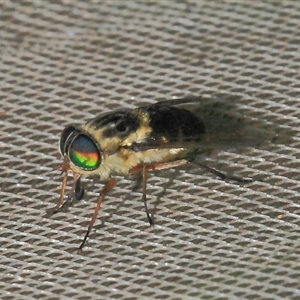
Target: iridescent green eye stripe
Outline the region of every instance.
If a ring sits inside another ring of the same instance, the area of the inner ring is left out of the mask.
[[[80,168],[85,169],[96,169],[100,162],[100,155],[98,150],[94,142],[88,137],[84,135],[78,135],[80,136],[76,137],[71,146],[69,152],[69,157],[72,162],[77,166]]]
[[[94,152],[89,153],[72,150],[70,153],[70,158],[74,164],[80,167],[87,168],[93,168],[98,165],[99,157],[98,153],[92,153]]]

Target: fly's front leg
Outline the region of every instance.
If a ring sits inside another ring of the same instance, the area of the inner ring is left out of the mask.
[[[57,205],[51,210],[50,211],[51,214],[54,214],[61,210],[66,204],[68,202],[72,200],[75,191],[75,197],[78,201],[79,200],[78,197],[80,196],[82,198],[84,191],[83,187],[81,185],[80,175],[78,174],[74,174],[74,180],[71,189],[69,193],[66,201],[64,203],[65,186],[66,188],[68,174],[66,173],[65,173],[62,184],[61,188],[60,199]]]
[[[66,172],[65,175],[64,175],[61,187],[60,196],[59,202],[57,204],[54,208],[47,211],[51,215],[56,213],[60,210],[63,205],[64,201],[65,188],[66,188],[68,174]]]
[[[86,233],[82,242],[78,249],[77,253],[81,254],[82,252],[83,247],[95,222],[96,219],[102,202],[106,194],[114,187],[116,183],[116,179],[111,177],[102,190],[99,196],[92,216]]]

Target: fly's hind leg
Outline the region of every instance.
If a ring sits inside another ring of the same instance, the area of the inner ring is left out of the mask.
[[[214,168],[210,167],[207,166],[198,162],[192,162],[198,165],[202,168],[211,173],[219,177],[224,180],[231,180],[236,181],[240,183],[250,183],[254,181],[254,179],[246,177],[240,177],[224,173]]]

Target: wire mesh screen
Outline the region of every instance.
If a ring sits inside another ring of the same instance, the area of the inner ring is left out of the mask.
[[[1,299],[273,299],[300,299],[300,270],[299,145],[300,112],[299,91],[300,47],[299,32],[300,5],[296,2],[273,3],[187,2],[105,2],[41,1],[27,2],[3,1],[0,5],[0,87],[0,117],[1,235],[0,288]],[[82,124],[97,114],[124,107],[133,108],[141,104],[190,95],[216,96],[221,93],[236,95],[246,116],[258,118],[294,131],[293,143],[285,144],[268,143],[261,148],[222,151],[215,157],[219,168],[236,175],[262,179],[244,185],[231,181],[225,181],[192,165],[148,174],[147,190],[148,205],[155,218],[155,226],[150,228],[145,214],[138,176],[117,177],[117,185],[106,198],[82,255],[75,252],[83,238],[103,182],[87,177],[83,180],[86,192],[82,200],[74,201],[59,213],[49,216],[46,212],[58,203],[61,181],[60,173],[52,170],[62,161],[58,149],[58,141],[63,127],[69,123]]]

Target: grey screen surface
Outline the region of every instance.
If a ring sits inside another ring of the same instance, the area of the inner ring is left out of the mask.
[[[1,232],[0,291],[1,299],[273,299],[300,299],[300,274],[299,141],[300,109],[299,92],[300,46],[299,31],[300,5],[296,2],[212,2],[120,2],[38,1],[30,2],[2,1],[0,5],[0,126],[0,196]],[[245,114],[293,130],[294,142],[287,144],[267,144],[260,148],[250,148],[239,151],[222,151],[216,155],[219,168],[237,175],[263,179],[246,185],[223,180],[192,165],[149,174],[147,189],[148,204],[155,217],[155,228],[149,228],[142,200],[141,187],[136,176],[117,177],[118,183],[106,198],[82,255],[77,254],[76,250],[84,235],[103,182],[89,178],[83,179],[86,190],[85,196],[51,217],[45,212],[57,204],[62,179],[58,171],[52,171],[61,161],[57,144],[62,130],[68,123],[82,124],[97,114],[123,107],[132,108],[142,104],[190,95],[216,96],[223,93],[237,97]]]

